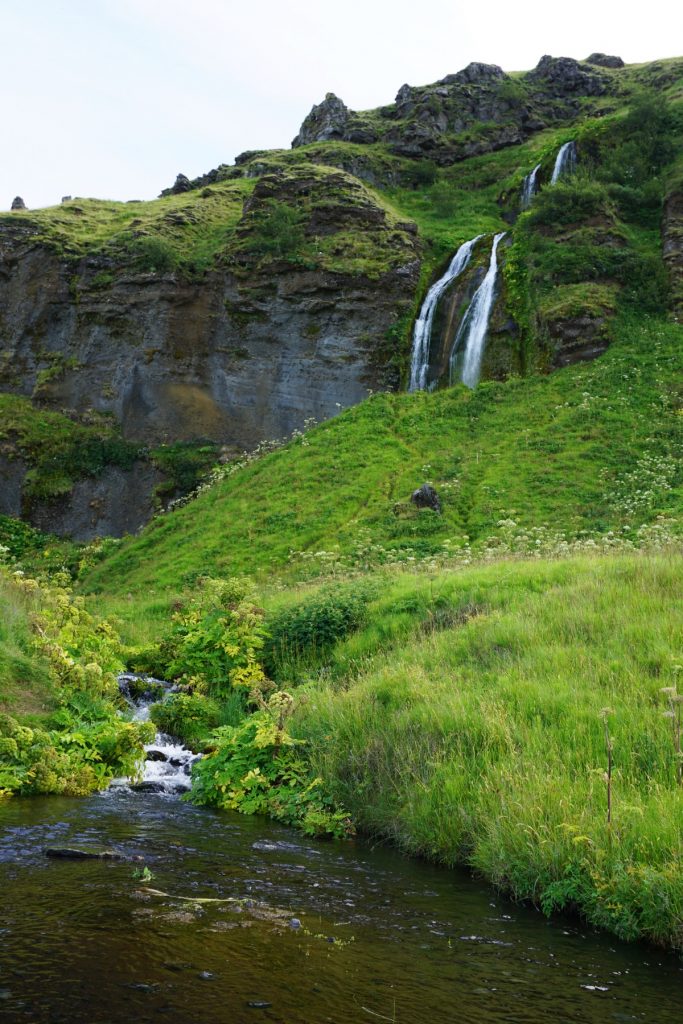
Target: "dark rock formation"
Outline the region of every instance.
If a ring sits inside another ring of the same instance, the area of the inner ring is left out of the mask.
[[[478,84],[501,80],[507,77],[500,66],[486,64],[478,62],[471,62],[467,67],[456,73],[448,76],[440,80],[438,84],[443,84],[448,85],[453,83]]]
[[[619,56],[613,55],[608,55],[596,52],[591,54],[586,60],[585,63],[612,69],[617,69],[625,67],[624,62]]]
[[[564,367],[578,362],[589,361],[602,354],[610,345],[612,324],[611,317],[588,312],[584,314],[549,322],[548,332],[554,346],[552,357],[552,365],[556,368]]]
[[[351,113],[341,99],[332,93],[327,93],[324,100],[319,105],[314,105],[311,111],[302,124],[299,132],[291,144],[294,147],[316,142],[344,139]]]
[[[370,113],[358,113],[348,109],[339,98],[331,94],[307,116],[292,146],[321,141],[385,142],[397,156],[418,159],[427,158],[444,165],[522,142],[532,133],[576,116],[579,97],[599,95],[612,88],[611,79],[596,69],[571,59],[544,56],[532,73],[512,79],[499,66],[475,62],[431,85],[416,87],[405,84],[398,90],[395,102]]]
[[[527,77],[532,82],[545,84],[555,96],[563,96],[570,94],[590,96],[601,95],[606,92],[606,84],[602,76],[585,68],[577,61],[572,58],[543,55],[537,66]]]
[[[178,175],[173,186],[161,191],[160,197],[185,193],[197,189],[209,186],[218,182],[241,177],[242,173],[240,168],[222,164],[216,168],[196,178],[191,180],[182,174]]]
[[[308,204],[307,238],[363,233],[376,239],[384,261],[374,275],[331,271],[281,259],[261,264],[259,254],[244,250],[239,263],[219,263],[202,276],[143,271],[121,264],[120,256],[96,250],[70,261],[36,237],[36,226],[25,218],[4,221],[0,229],[0,349],[5,357],[0,372],[0,390],[39,395],[44,406],[83,415],[90,410],[111,415],[121,426],[125,439],[144,444],[209,438],[239,451],[253,448],[264,440],[286,436],[312,418],[321,421],[364,399],[369,391],[398,386],[394,341],[388,333],[411,306],[419,273],[419,246],[413,225],[396,224],[360,183],[340,171],[310,169],[293,176],[263,175],[246,207],[237,234],[246,239],[266,200]],[[4,512],[29,514],[35,525],[50,532],[69,533],[81,539],[137,531],[152,512],[152,492],[162,478],[145,462],[126,472],[113,467],[78,482],[70,495],[47,502],[22,503],[21,484],[26,468],[7,458],[2,465]],[[57,364],[65,369],[45,379],[44,372]]]
[[[431,485],[425,483],[418,489],[413,492],[411,496],[411,502],[418,508],[426,508],[440,514],[441,512],[441,502],[437,492]]]
[[[177,176],[174,184],[170,190],[170,193],[174,195],[181,194],[192,190],[192,184],[189,178],[181,172]]]
[[[35,526],[44,531],[88,541],[100,536],[121,536],[137,532],[150,518],[154,511],[153,493],[155,488],[164,478],[150,463],[138,462],[132,469],[126,470],[113,466],[106,467],[99,476],[79,479],[68,494],[48,500],[23,502],[23,516]],[[0,497],[0,511],[4,511],[2,499]]]
[[[11,210],[26,210],[27,208],[25,203],[22,197],[16,196],[13,200],[11,206]]]
[[[44,849],[44,855],[49,858],[56,859],[85,860],[127,860],[126,855],[114,850],[107,848],[91,848],[71,847],[65,846],[63,847],[48,847]],[[142,859],[137,857],[133,859]]]

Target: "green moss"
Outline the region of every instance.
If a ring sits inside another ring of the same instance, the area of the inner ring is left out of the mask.
[[[0,394],[0,439],[11,443],[13,449],[29,466],[23,492],[28,499],[40,499],[66,493],[71,489],[75,480],[84,476],[97,475],[110,465],[130,468],[140,455],[139,446],[123,440],[118,429],[109,421],[103,418],[99,422],[85,424],[59,413],[34,406],[28,399],[18,395]],[[60,362],[59,373],[64,370]]]

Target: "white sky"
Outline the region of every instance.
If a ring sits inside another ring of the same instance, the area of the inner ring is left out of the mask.
[[[678,0],[578,0],[553,4],[546,0],[467,0],[344,0],[335,4],[317,0],[133,0],[0,0],[0,81],[1,113],[0,209],[7,209],[17,193],[33,208],[58,203],[63,194],[121,199],[153,197],[181,171],[193,178],[246,149],[288,147],[306,113],[329,91],[336,92],[352,109],[363,109],[391,102],[402,83],[429,83],[476,60],[499,64],[506,70],[531,69],[543,53],[581,58],[596,50],[619,55],[630,64],[683,53],[683,4]]]

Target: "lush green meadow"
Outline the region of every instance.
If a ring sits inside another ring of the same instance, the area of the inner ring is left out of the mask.
[[[450,864],[467,864],[517,898],[529,898],[548,912],[558,908],[579,910],[587,919],[626,938],[643,937],[666,945],[683,946],[683,788],[680,784],[674,720],[668,717],[673,688],[682,688],[683,562],[679,548],[651,554],[496,564],[426,577],[403,576],[383,584],[381,597],[368,608],[367,626],[340,644],[303,692],[293,731],[311,742],[312,762],[360,828],[416,854]],[[607,819],[608,744],[612,746],[611,822]]]

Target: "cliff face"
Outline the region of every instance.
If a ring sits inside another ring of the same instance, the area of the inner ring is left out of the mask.
[[[238,196],[228,188],[110,210],[79,200],[53,211],[6,216],[0,224],[0,390],[30,397],[38,408],[64,410],[76,418],[109,415],[127,441],[147,445],[207,438],[237,452],[303,427],[307,419],[323,420],[364,399],[370,390],[399,386],[399,338],[395,328],[413,304],[421,263],[415,225],[400,220],[357,180],[334,168],[306,168],[262,175],[257,182],[243,182]],[[159,472],[120,467],[74,488],[69,499],[23,501],[24,514],[43,528],[86,538],[98,532],[118,534],[138,527],[151,513],[151,490],[161,479]],[[0,513],[12,514],[22,507],[21,480],[29,467],[10,451],[1,479]],[[117,500],[127,504],[126,512],[116,511]],[[207,258],[207,239],[214,247]]]
[[[121,425],[125,438],[150,442],[207,437],[242,448],[302,427],[307,418],[323,419],[365,398],[368,390],[392,383],[390,369],[377,363],[375,349],[395,320],[407,292],[414,288],[415,262],[373,280],[318,271],[275,268],[240,279],[229,273],[213,272],[200,284],[187,284],[170,275],[123,276],[104,291],[94,286],[92,269],[84,262],[74,283],[73,269],[40,247],[12,253],[13,270],[0,280],[4,361],[3,384],[58,408],[110,412]]]
[[[366,397],[368,391],[399,384],[387,335],[412,302],[420,268],[414,225],[395,222],[362,186],[336,170],[321,176],[263,176],[245,204],[233,238],[237,255],[215,261],[213,268],[198,276],[179,269],[151,270],[123,264],[104,248],[70,259],[40,238],[31,222],[6,224],[0,235],[0,378],[3,389],[29,395],[50,407],[112,414],[127,439],[150,443],[206,437],[240,449],[302,427],[307,418],[324,419]],[[280,251],[291,243],[278,241],[264,261],[252,236],[287,199],[303,202],[318,190],[294,240],[302,253]],[[354,266],[354,240],[348,241],[349,229],[373,241],[373,264]],[[330,243],[340,249],[336,255],[329,256]]]

